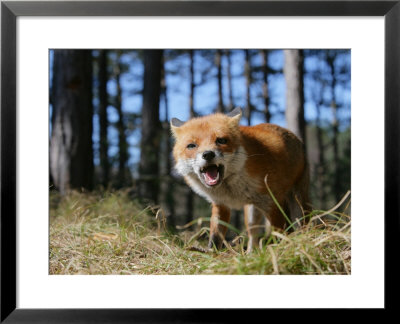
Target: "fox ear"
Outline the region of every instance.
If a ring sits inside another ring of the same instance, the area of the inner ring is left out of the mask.
[[[184,122],[176,118],[172,118],[171,121],[171,127],[179,127],[183,125],[184,123]]]
[[[242,113],[241,108],[239,107],[237,107],[226,115],[229,117],[234,117],[238,115],[240,115],[241,117]]]
[[[179,131],[179,127],[183,125],[184,123],[184,122],[176,118],[172,118],[170,124],[173,135],[176,136]]]
[[[231,118],[231,123],[239,124],[240,118],[241,120],[242,113],[241,109],[238,107],[236,108],[227,114],[227,116]]]

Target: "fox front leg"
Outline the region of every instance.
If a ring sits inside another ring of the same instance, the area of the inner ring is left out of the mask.
[[[229,223],[230,217],[230,209],[223,205],[212,204],[212,212],[210,224],[210,238],[209,242],[208,247],[211,248],[215,245],[218,250],[222,247],[223,240],[227,231],[227,227],[219,223],[220,220],[225,221],[223,222]]]

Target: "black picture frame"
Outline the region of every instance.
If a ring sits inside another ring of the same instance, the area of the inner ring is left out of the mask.
[[[16,202],[16,162],[16,112],[16,19],[20,16],[384,16],[385,22],[385,207],[385,309],[389,310],[395,307],[395,301],[389,297],[399,282],[393,272],[393,254],[398,255],[398,249],[390,243],[390,239],[398,237],[400,225],[399,210],[400,205],[399,184],[399,163],[400,147],[399,143],[400,99],[400,0],[390,1],[315,1],[277,1],[270,0],[248,1],[181,1],[75,1],[71,2],[57,1],[1,1],[1,266],[1,323],[82,323],[175,322],[179,323],[236,321],[239,310],[216,309],[212,310],[162,309],[22,309],[16,308],[16,237]],[[252,316],[264,316],[265,310],[252,310]],[[210,298],[226,298],[223,296],[210,296]]]

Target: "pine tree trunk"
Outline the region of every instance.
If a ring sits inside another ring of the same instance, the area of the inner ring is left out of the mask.
[[[249,50],[245,50],[245,69],[244,74],[245,72],[246,86],[246,102],[245,115],[247,120],[247,124],[251,126],[251,120],[252,110],[250,93],[251,79],[251,73],[250,58],[250,54]]]
[[[228,111],[232,111],[234,107],[233,95],[232,82],[231,65],[232,67],[231,56],[231,51],[229,50],[226,51],[227,61],[227,70],[228,88],[228,99],[229,97]]]
[[[50,142],[50,172],[56,188],[63,194],[70,189],[83,189],[91,190],[93,186],[93,174],[94,170],[93,161],[92,133],[93,127],[92,86],[92,53],[88,50],[54,50],[53,95],[52,132]]]
[[[317,194],[320,201],[321,208],[325,202],[326,203],[325,181],[324,180],[326,176],[325,167],[325,153],[323,139],[323,135],[321,127],[321,108],[323,104],[323,95],[324,87],[322,87],[320,97],[320,101],[317,105],[317,116],[316,120],[317,136],[317,145],[318,153],[317,157],[316,176],[316,181],[318,186],[318,190]]]
[[[305,130],[304,107],[304,100],[303,77],[304,74],[303,69],[303,50],[284,50],[285,59],[284,72],[286,83],[286,113],[287,127],[305,143]]]
[[[196,115],[194,107],[194,92],[195,88],[194,77],[194,51],[190,49],[190,104],[190,118],[194,118]],[[192,219],[193,215],[194,199],[194,195],[191,189],[189,188],[186,199],[186,223],[189,223]]]
[[[222,113],[225,111],[223,103],[222,84],[222,52],[221,50],[217,50],[216,52],[215,61],[217,67],[217,71],[218,91],[218,103],[216,111]]]
[[[107,112],[108,102],[107,83],[108,79],[107,66],[107,50],[101,50],[99,53],[99,90],[98,88],[99,96],[99,113],[100,135],[100,158],[101,178],[101,182],[104,188],[107,188],[109,181],[109,173],[110,165],[108,157],[108,119]]]
[[[262,85],[263,91],[263,96],[265,108],[264,115],[265,113],[265,119],[267,123],[269,123],[271,118],[271,116],[269,108],[270,104],[270,100],[268,88],[268,50],[261,50],[262,61],[263,73],[263,87]]]
[[[334,181],[334,192],[336,201],[339,201],[341,197],[340,186],[341,174],[340,176],[339,159],[338,130],[337,107],[336,93],[335,92],[337,80],[335,74],[335,68],[334,63],[336,58],[334,53],[328,51],[327,63],[330,68],[331,72],[332,79],[331,86],[331,102],[330,106],[332,111],[332,131],[333,135],[332,139],[333,155]]]
[[[120,79],[121,75],[121,62],[120,64],[121,51],[118,51],[117,56],[117,61],[114,67],[114,75],[116,80],[117,94],[116,98],[115,107],[117,111],[118,117],[117,125],[118,135],[119,158],[118,167],[118,187],[123,187],[126,182],[126,166],[128,158],[128,154],[126,136],[125,132],[126,130],[124,120],[124,115],[122,109],[122,91]]]
[[[190,118],[194,118],[196,115],[194,108],[194,91],[195,87],[194,74],[194,50],[189,50],[190,58],[190,113],[189,111]]]
[[[169,105],[167,91],[166,76],[164,56],[163,57],[161,68],[161,97],[164,101],[165,117],[165,121],[164,123],[166,126],[164,130],[165,146],[166,147],[165,158],[166,163],[165,168],[165,176],[166,180],[164,194],[164,201],[167,206],[169,212],[169,216],[167,219],[167,223],[168,227],[173,228],[175,227],[175,207],[174,194],[175,190],[174,186],[174,182],[171,176],[172,167],[171,158],[171,153],[172,149],[170,132],[169,123]]]
[[[144,78],[143,97],[142,120],[141,153],[139,165],[139,171],[141,179],[139,186],[141,198],[150,200],[155,203],[158,203],[159,181],[158,183],[159,169],[158,161],[160,146],[160,130],[159,107],[160,99],[161,77],[162,50],[144,50]]]
[[[161,71],[161,77],[160,96],[160,100],[163,100],[164,104],[164,110],[165,118],[164,123],[165,127],[166,151],[167,156],[166,157],[166,163],[165,167],[166,171],[166,175],[170,175],[173,167],[171,162],[172,162],[171,158],[172,146],[170,130],[170,126],[169,121],[170,123],[169,110],[169,104],[167,90],[166,76],[164,54],[162,58]]]

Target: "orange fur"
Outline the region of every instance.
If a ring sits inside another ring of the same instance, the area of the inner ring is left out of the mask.
[[[240,110],[233,110],[233,116],[217,114],[192,119],[184,123],[176,120],[171,123],[172,132],[176,140],[173,152],[177,170],[183,175],[185,180],[192,189],[212,203],[212,220],[210,230],[210,246],[217,241],[218,236],[225,235],[226,227],[217,225],[216,219],[229,221],[230,213],[229,209],[233,208],[237,209],[246,206],[254,206],[245,209],[245,223],[250,237],[248,250],[251,251],[253,245],[258,244],[252,227],[260,226],[260,215],[264,215],[273,226],[284,228],[286,222],[284,217],[270,197],[264,182],[267,175],[268,185],[278,202],[293,219],[301,217],[302,209],[307,209],[308,197],[308,167],[305,156],[303,143],[291,132],[281,127],[271,124],[262,124],[255,126],[238,126],[241,115]],[[211,160],[205,160],[204,152],[212,152],[216,156]],[[213,172],[208,173],[209,166],[215,166]],[[206,175],[212,178],[211,186]],[[218,175],[214,174],[218,166]],[[219,240],[217,245],[222,245]]]

